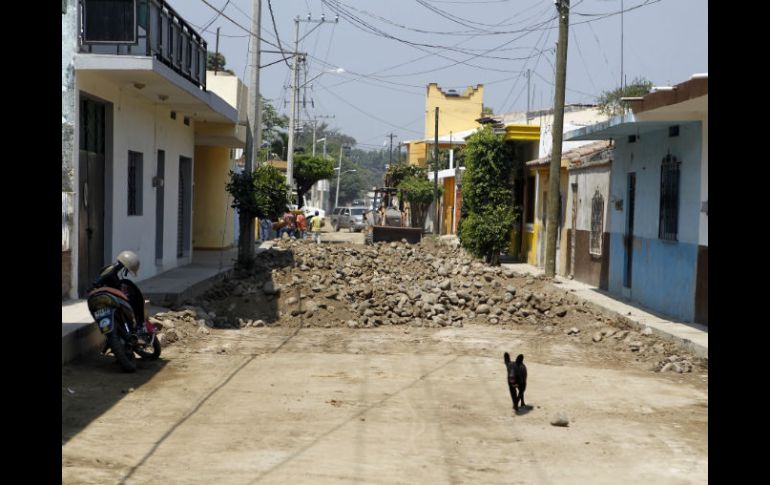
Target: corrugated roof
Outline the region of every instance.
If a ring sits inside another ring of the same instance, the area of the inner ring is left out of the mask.
[[[612,148],[609,140],[601,140],[567,151],[562,154],[562,160],[568,161],[570,168],[574,168],[590,164],[606,163],[611,157]],[[550,165],[551,157],[550,155],[526,162],[526,166],[537,166]]]

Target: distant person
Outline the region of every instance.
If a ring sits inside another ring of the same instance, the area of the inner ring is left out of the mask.
[[[283,226],[279,234],[279,239],[282,239],[282,236],[284,233],[289,235],[290,239],[292,237],[295,229],[295,216],[290,211],[286,211],[283,216]]]
[[[296,215],[297,237],[300,239],[306,239],[307,223],[305,216],[302,212]]]
[[[319,215],[319,211],[315,211],[314,215],[311,220],[311,231],[314,239],[316,243],[320,245],[321,241],[320,240],[321,233],[322,219]]]
[[[259,233],[259,239],[261,242],[268,241],[270,238],[272,230],[272,223],[269,218],[260,218]]]

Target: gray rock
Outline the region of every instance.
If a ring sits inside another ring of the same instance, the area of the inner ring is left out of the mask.
[[[286,304],[289,305],[295,305],[298,301],[298,299],[296,297],[292,296],[286,300]]]
[[[443,281],[437,286],[442,290],[448,290],[451,288],[451,284],[450,280],[447,279]]]
[[[354,328],[358,327],[358,322],[354,320],[348,320],[347,322],[347,326],[350,328]]]
[[[489,305],[487,304],[481,304],[476,308],[475,312],[479,314],[487,314],[489,313],[491,309]]]
[[[571,335],[580,333],[580,330],[576,327],[571,327],[567,332],[568,335]]]
[[[272,281],[269,281],[263,286],[262,291],[267,295],[274,295],[279,294],[281,290],[280,286],[275,285]]]
[[[551,425],[561,427],[568,427],[569,423],[568,416],[563,412],[559,412],[553,416],[550,422]]]
[[[514,297],[514,296],[512,293],[508,292],[506,292],[503,297],[503,302],[508,303],[512,301]]]
[[[555,312],[556,316],[560,317],[564,317],[566,315],[567,311],[567,309],[562,307],[555,310]]]
[[[598,342],[602,340],[602,333],[600,332],[595,332],[592,338],[592,339],[594,342]]]
[[[641,331],[642,335],[649,336],[653,334],[653,332],[651,328],[650,327],[646,327]]]

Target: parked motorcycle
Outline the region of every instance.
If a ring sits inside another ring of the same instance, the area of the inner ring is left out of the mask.
[[[89,309],[100,330],[107,337],[102,351],[103,355],[110,349],[125,372],[133,372],[137,369],[134,353],[143,359],[154,360],[159,358],[161,351],[161,345],[157,338],[155,329],[146,316],[148,312],[143,295],[137,286],[127,278],[129,272],[137,274],[139,267],[139,257],[131,251],[123,251],[119,255],[115,263],[104,268],[89,293],[87,301]]]

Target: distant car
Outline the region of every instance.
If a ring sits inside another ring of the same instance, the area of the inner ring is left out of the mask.
[[[342,228],[347,228],[351,232],[355,231],[358,232],[362,230],[365,226],[364,216],[367,208],[363,206],[345,206],[343,207],[338,207],[333,210],[330,220],[331,225],[334,230],[338,231]]]

